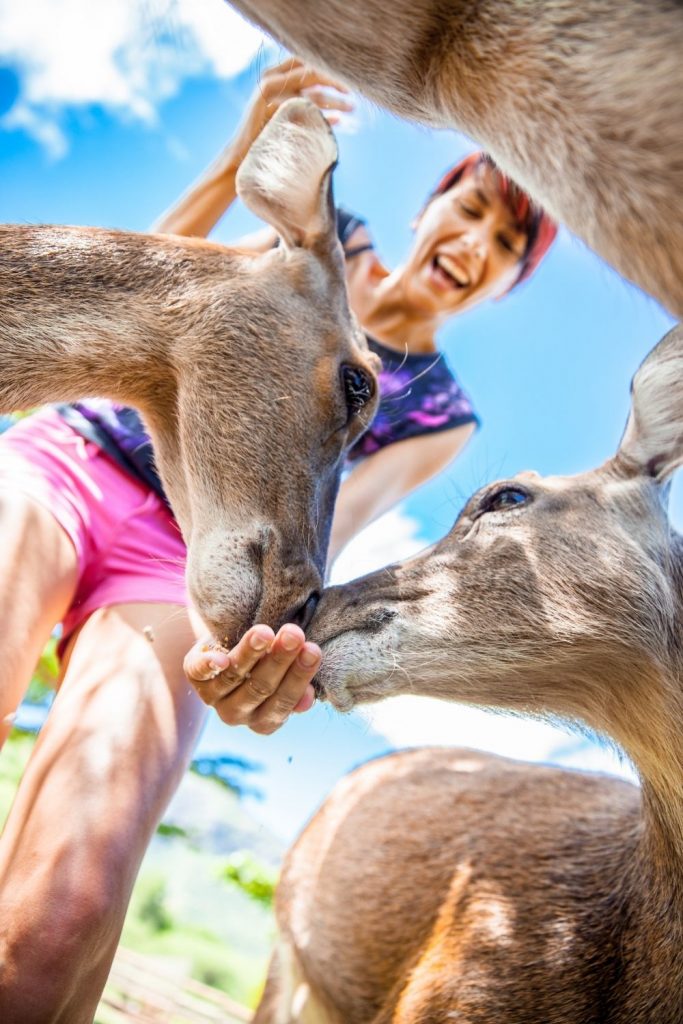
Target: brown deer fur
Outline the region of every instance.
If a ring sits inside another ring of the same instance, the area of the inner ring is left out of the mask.
[[[155,447],[160,473],[188,545],[188,584],[196,607],[216,636],[232,641],[254,620],[279,625],[321,587],[329,526],[344,451],[374,412],[374,400],[357,416],[349,416],[341,374],[341,364],[361,365],[371,377],[376,363],[348,307],[341,250],[337,239],[331,196],[331,170],[336,160],[335,141],[321,113],[307,100],[286,103],[263,132],[240,169],[237,186],[244,201],[278,230],[283,244],[266,254],[254,255],[202,241],[90,229],[23,226],[0,226],[0,411],[100,395],[138,407],[144,413]]]
[[[677,0],[386,0],[231,0],[235,7],[267,29],[294,52],[329,70],[398,114],[429,124],[459,128],[480,143],[519,184],[626,277],[660,300],[675,316],[683,317],[683,5]]]
[[[683,459],[683,328],[677,327],[654,349],[634,378],[631,415],[617,455],[595,471],[563,478],[526,473],[484,488],[470,499],[445,539],[410,561],[325,592],[308,634],[324,646],[319,691],[341,709],[398,693],[419,693],[492,708],[568,720],[612,739],[629,755],[640,773],[642,789],[606,777],[522,764],[470,751],[428,750],[401,753],[369,764],[341,783],[288,855],[277,897],[281,938],[257,1021],[261,1024],[448,1024],[681,1024],[683,1010],[683,539],[673,531],[666,512],[667,480]]]

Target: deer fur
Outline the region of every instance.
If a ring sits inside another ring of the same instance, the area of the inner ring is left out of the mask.
[[[626,752],[638,770],[642,788],[605,777],[525,764],[469,751],[427,749],[396,754],[363,767],[339,785],[288,855],[276,899],[281,938],[256,1020],[260,1024],[448,1024],[681,1024],[683,1013],[683,542],[668,520],[666,504],[670,475],[683,461],[683,327],[674,328],[655,348],[634,377],[630,418],[617,454],[598,469],[571,477],[547,477],[528,472],[486,487],[470,498],[447,537],[416,558],[324,593],[308,633],[325,652],[318,683],[320,693],[341,710],[403,692],[570,722],[608,738]]]
[[[237,176],[241,199],[279,231],[282,245],[260,256],[198,240],[81,228],[0,226],[0,412],[99,395],[140,408],[154,443],[160,474],[188,546],[188,586],[195,605],[214,635],[230,644],[254,621],[281,622],[296,616],[311,594],[321,589],[329,528],[343,456],[374,412],[375,398],[356,417],[348,412],[341,371],[343,364],[359,365],[372,379],[377,365],[347,304],[342,252],[337,240],[331,191],[331,172],[336,160],[336,142],[322,115],[310,101],[295,100],[283,105],[252,147]]]
[[[683,5],[677,0],[461,0],[296,0],[231,0],[232,4],[298,54],[339,77],[398,114],[433,126],[457,128],[478,141],[511,177],[622,274],[655,297],[677,317],[683,317]]]

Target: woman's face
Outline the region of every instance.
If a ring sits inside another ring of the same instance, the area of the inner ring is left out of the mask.
[[[485,299],[502,295],[517,279],[528,238],[517,225],[513,215],[498,191],[494,172],[484,164],[457,183],[445,193],[433,199],[424,210],[416,224],[414,242],[403,270],[407,301],[427,315],[446,315],[464,310]]]

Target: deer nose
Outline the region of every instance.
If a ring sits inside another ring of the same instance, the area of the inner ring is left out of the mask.
[[[284,622],[291,622],[299,626],[302,630],[306,630],[312,619],[321,596],[318,591],[312,591],[304,602],[287,613],[284,618]]]

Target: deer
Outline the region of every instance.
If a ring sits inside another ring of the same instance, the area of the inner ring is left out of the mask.
[[[336,235],[331,175],[338,156],[333,133],[319,110],[307,99],[295,99],[284,104],[266,126],[239,169],[237,187],[243,202],[277,230],[281,244],[262,255],[194,239],[73,227],[10,225],[0,227],[0,412],[98,395],[138,407],[153,440],[159,472],[188,547],[187,581],[192,602],[213,637],[230,645],[255,621],[308,623],[322,586],[327,540],[344,453],[375,414],[377,362],[348,306],[341,247]]]
[[[254,1024],[440,1024],[452,1021],[485,1024],[681,1024],[683,1012],[683,537],[674,531],[666,510],[670,476],[683,462],[683,327],[677,326],[655,347],[634,376],[629,419],[617,453],[597,469],[569,477],[525,473],[485,486],[469,499],[446,538],[404,563],[325,591],[308,632],[324,649],[317,692],[340,711],[405,692],[565,722],[604,737],[629,757],[639,773],[640,787],[609,776],[529,764],[469,750],[428,748],[400,752],[369,762],[338,784],[286,857],[277,893],[279,938]]]
[[[232,0],[232,5],[298,55],[343,80],[395,114],[432,126],[456,128],[477,141],[511,177],[551,214],[582,239],[622,275],[659,300],[677,318],[683,317],[683,130],[683,6],[676,0],[585,0],[579,5],[570,0],[360,0]]]

